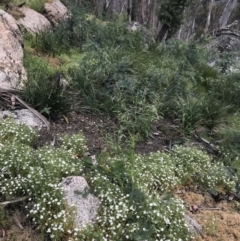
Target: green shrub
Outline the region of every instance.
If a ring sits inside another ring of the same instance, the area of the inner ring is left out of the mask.
[[[182,184],[189,182],[199,187],[204,188],[208,188],[221,187],[228,190],[235,190],[235,184],[237,180],[234,175],[231,179],[227,173],[227,169],[224,166],[222,162],[214,163],[208,155],[202,151],[195,148],[189,147],[188,148],[176,147],[172,155],[172,161],[175,162],[176,174],[180,179]]]
[[[201,96],[197,97],[188,97],[187,99],[179,98],[176,103],[177,109],[176,115],[180,124],[180,128],[181,132],[185,134],[189,134],[193,132],[197,127],[204,126],[211,130],[219,125],[224,122],[224,119],[227,115],[227,111],[231,108],[217,99],[216,99],[213,93],[209,93],[202,97]]]
[[[90,240],[94,238],[100,240],[108,239],[115,240],[125,240],[127,236],[129,240],[137,240],[141,239],[154,240],[166,239],[175,240],[191,240],[185,225],[184,213],[185,209],[183,203],[171,194],[178,185],[191,184],[204,188],[211,188],[219,186],[224,190],[234,190],[236,180],[235,176],[229,177],[224,166],[213,162],[209,156],[203,152],[194,148],[185,148],[181,147],[175,148],[172,154],[158,152],[143,156],[134,153],[134,138],[130,143],[130,149],[124,154],[115,156],[103,155],[97,157],[97,164],[92,165],[88,159],[83,157],[86,150],[85,141],[81,134],[63,137],[60,148],[45,147],[35,150],[31,147],[35,136],[34,132],[22,125],[17,125],[9,120],[5,120],[1,122],[0,140],[1,144],[0,149],[0,183],[1,199],[5,200],[24,195],[29,196],[26,207],[30,216],[39,229],[47,234],[51,240],[59,240],[67,238],[74,240]],[[84,174],[95,193],[101,200],[101,205],[95,222],[79,232],[73,225],[72,214],[73,210],[66,206],[58,185],[63,177],[71,175],[79,175],[80,173]],[[13,138],[12,132],[17,135]]]
[[[48,2],[48,0],[31,0],[27,2],[28,7],[40,13],[42,13],[44,9],[44,6],[45,2]]]
[[[191,184],[204,189],[218,187],[222,190],[235,190],[236,177],[229,177],[224,166],[218,163],[213,163],[211,158],[206,153],[194,148],[189,148],[177,147],[172,154],[167,154],[159,152],[143,156],[134,154],[133,149],[130,149],[128,154],[115,157],[110,157],[105,155],[97,159],[98,165],[93,167],[92,171],[88,172],[88,180],[100,198],[102,205],[98,216],[94,225],[89,227],[78,237],[82,240],[91,240],[93,237],[100,240],[108,238],[112,240],[124,240],[127,236],[131,240],[147,239],[148,240],[160,240],[164,238],[172,240],[190,240],[184,222],[184,207],[179,199],[174,198],[171,194],[179,185]],[[169,208],[165,207],[170,204]]]
[[[55,116],[64,113],[68,112],[70,108],[70,98],[67,94],[67,92],[57,85],[57,83],[55,80],[55,75],[56,75],[52,69],[50,69],[46,62],[36,57],[26,54],[24,60],[24,65],[27,71],[28,76],[28,80],[25,84],[22,95],[25,100],[39,111],[44,114],[50,116]]]
[[[220,139],[221,141],[219,144],[222,153],[221,160],[226,165],[228,165],[232,167],[239,175],[240,173],[239,157],[240,143],[240,130],[239,132],[240,124],[240,116],[238,112],[236,112],[236,113],[228,117],[225,122],[222,126],[216,130],[214,134],[216,139]]]
[[[176,115],[180,123],[180,128],[181,132],[185,134],[189,134],[195,130],[195,129],[203,124],[204,118],[202,111],[202,100],[200,100],[196,98],[189,98],[185,100],[183,98],[179,98],[176,103],[176,104],[178,110]]]

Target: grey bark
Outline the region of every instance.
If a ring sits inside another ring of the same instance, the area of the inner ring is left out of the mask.
[[[207,14],[207,19],[205,27],[205,30],[204,30],[206,34],[208,31],[208,30],[211,20],[211,15],[213,6],[214,0],[210,0],[209,7],[208,16]]]
[[[237,0],[228,0],[228,1],[225,7],[219,20],[219,26],[220,28],[225,27],[231,14],[237,3]]]

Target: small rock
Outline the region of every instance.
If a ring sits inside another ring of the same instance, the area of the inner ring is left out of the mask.
[[[202,226],[195,221],[194,219],[187,215],[184,215],[188,230],[190,234],[195,235],[201,235],[202,237]]]
[[[92,223],[94,220],[96,216],[100,202],[98,198],[92,194],[90,193],[90,189],[86,181],[83,177],[79,176],[70,176],[65,178],[64,178],[61,184],[65,199],[66,199],[68,205],[70,206],[74,205],[76,213],[75,218],[75,228],[81,229],[82,228],[86,225]]]

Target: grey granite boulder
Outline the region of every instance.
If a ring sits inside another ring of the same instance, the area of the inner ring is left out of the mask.
[[[14,110],[10,111],[8,110],[4,111],[0,111],[0,120],[6,118],[11,118],[17,123],[21,123],[26,125],[34,129],[40,130],[44,127],[46,127],[44,123],[28,109],[23,109],[19,110]]]
[[[98,198],[92,194],[90,193],[90,189],[86,181],[83,177],[79,176],[69,176],[64,179],[61,183],[62,190],[67,203],[70,206],[74,206],[76,211],[75,218],[75,227],[79,229],[85,228],[84,227],[84,226],[93,222],[96,216],[100,202]]]
[[[4,89],[19,88],[23,85],[23,82],[27,80],[26,72],[23,66],[23,51],[22,47],[23,43],[23,39],[15,19],[11,15],[4,11],[0,9],[0,88]]]
[[[68,17],[68,10],[65,5],[64,5],[59,1],[61,0],[54,0],[50,2],[46,2],[44,6],[44,14],[46,18],[50,21],[53,26],[56,26],[57,24],[60,20]]]
[[[35,34],[36,33],[40,33],[47,30],[51,28],[51,24],[46,17],[45,17],[41,14],[27,7],[23,7],[19,9],[23,14],[24,17],[18,19],[17,21],[18,25],[19,25],[26,29],[27,31]]]

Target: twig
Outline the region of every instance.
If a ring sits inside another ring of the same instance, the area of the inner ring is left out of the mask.
[[[199,207],[199,210],[222,210],[222,208],[213,208],[203,207]]]
[[[13,93],[20,93],[21,91],[16,89],[8,88],[10,89],[5,89],[0,87],[0,92],[4,92]]]
[[[30,197],[28,196],[22,196],[24,197],[17,198],[13,200],[9,201],[1,202],[0,205],[2,205],[4,207],[9,204],[20,202],[25,200]]]
[[[13,217],[13,219],[15,223],[20,230],[24,230],[24,228],[20,222],[17,218],[18,217]]]

